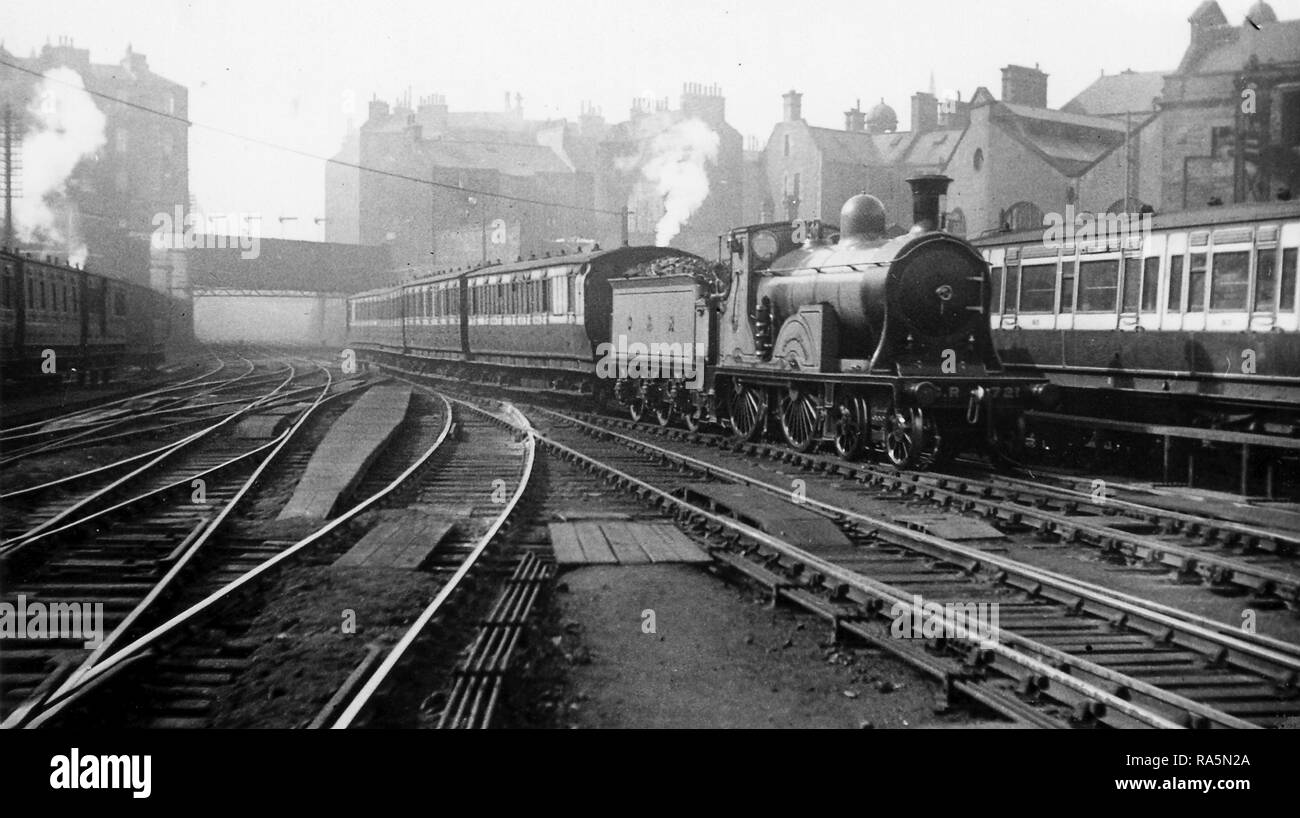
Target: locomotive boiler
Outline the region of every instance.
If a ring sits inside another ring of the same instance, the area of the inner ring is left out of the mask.
[[[651,406],[662,423],[679,414],[690,426],[707,421],[723,423],[744,441],[779,435],[792,448],[805,452],[825,443],[850,460],[875,448],[900,467],[926,467],[945,457],[973,447],[983,447],[999,460],[1013,459],[1023,437],[1021,414],[1027,406],[1054,404],[1055,391],[1043,378],[1007,376],[992,345],[988,322],[989,272],[987,263],[969,243],[939,228],[940,203],[950,180],[940,175],[910,178],[913,194],[914,226],[903,235],[889,235],[881,201],[865,194],[852,197],[842,208],[839,233],[816,222],[774,223],[735,229],[726,238],[731,261],[712,287],[700,283],[700,275],[681,276],[678,296],[661,290],[654,302],[664,321],[704,323],[694,334],[708,339],[712,363],[695,391],[682,378],[623,384],[616,391],[637,417]],[[615,314],[638,285],[634,277],[613,284]],[[628,328],[655,323],[629,314]]]

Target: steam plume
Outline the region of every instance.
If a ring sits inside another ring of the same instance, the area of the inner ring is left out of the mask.
[[[639,167],[642,178],[654,185],[666,212],[656,225],[656,245],[665,247],[680,231],[682,226],[707,198],[710,189],[706,165],[716,162],[720,139],[717,133],[700,120],[693,118],[670,124],[662,123],[662,127],[643,138],[641,153],[629,161],[620,162],[620,168]]]
[[[58,67],[45,72],[29,108],[31,122],[23,142],[23,196],[14,202],[15,220],[19,238],[26,242],[49,242],[67,245],[69,262],[83,265],[88,251],[79,237],[66,235],[61,223],[72,225],[69,216],[72,205],[65,197],[67,180],[80,160],[94,153],[105,144],[105,117],[85,90],[80,75],[70,68]]]

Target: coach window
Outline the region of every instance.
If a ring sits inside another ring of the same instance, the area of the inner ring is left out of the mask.
[[[558,316],[563,315],[567,306],[567,302],[565,298],[566,292],[566,281],[567,275],[562,271],[560,275],[555,276],[549,279],[548,284],[551,294],[550,302],[551,308],[551,314]]]
[[[1207,254],[1203,253],[1192,253],[1188,273],[1189,285],[1188,289],[1187,312],[1202,312],[1205,308],[1205,293],[1207,262]]]
[[[1158,311],[1158,297],[1160,257],[1149,257],[1143,260],[1141,304],[1141,311],[1145,313],[1154,313]]]
[[[1056,284],[1056,264],[1024,265],[1022,272],[1019,312],[1028,313],[1052,313],[1055,306]]]
[[[571,272],[565,275],[566,289],[566,296],[565,303],[567,312],[574,313],[576,308],[575,295],[575,283],[577,276],[576,272]]]
[[[8,265],[3,266],[3,275],[0,279],[0,306],[7,308],[11,308],[11,292],[12,268]]]
[[[114,294],[114,309],[115,315],[124,316],[127,314],[127,308],[125,294],[119,291]]]
[[[1276,270],[1277,248],[1272,248],[1257,250],[1256,257],[1256,266],[1254,311],[1261,312],[1272,312],[1277,305],[1277,279]]]
[[[1000,266],[993,266],[990,271],[989,285],[991,293],[990,306],[990,311],[995,314],[1000,314],[1002,311],[1002,290],[1003,268]]]
[[[1061,280],[1060,313],[1065,314],[1074,312],[1074,307],[1076,268],[1077,262],[1072,260],[1062,262],[1061,269]]]
[[[585,273],[580,273],[574,276],[574,291],[573,312],[577,318],[583,318],[585,309],[583,286],[585,279]]]
[[[1180,254],[1171,257],[1170,264],[1169,285],[1167,307],[1167,312],[1182,312],[1182,278],[1184,257]]]
[[[1297,308],[1297,249],[1293,248],[1283,250],[1280,290],[1280,299],[1278,308],[1279,312],[1295,312]]]
[[[1225,253],[1215,252],[1213,259],[1213,265],[1211,281],[1210,310],[1220,310],[1241,311],[1247,309],[1247,301],[1249,277],[1249,253],[1243,251]]]
[[[1079,287],[1078,308],[1079,312],[1113,312],[1116,308],[1118,284],[1118,262],[1113,259],[1081,262],[1079,270]]]

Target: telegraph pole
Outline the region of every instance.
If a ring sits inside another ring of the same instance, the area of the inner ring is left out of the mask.
[[[630,212],[625,202],[620,211],[621,246],[629,246],[629,226]]]
[[[1125,111],[1125,173],[1124,194],[1125,192],[1123,211],[1130,212],[1136,210],[1132,206],[1131,192],[1132,172],[1132,156],[1131,139],[1132,135],[1131,112]]]
[[[12,250],[15,246],[16,240],[13,216],[13,186],[15,174],[15,151],[13,132],[13,122],[11,106],[6,104],[4,111],[4,135],[3,154],[4,176],[4,233],[3,244]]]

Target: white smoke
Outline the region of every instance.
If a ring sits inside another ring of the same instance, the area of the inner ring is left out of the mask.
[[[680,231],[682,226],[707,198],[710,187],[705,165],[716,162],[720,139],[717,133],[702,121],[694,118],[666,124],[657,116],[652,121],[662,126],[644,136],[639,156],[619,162],[620,169],[639,167],[642,178],[653,185],[662,202],[665,212],[656,225],[656,246],[666,246]]]
[[[80,74],[70,68],[58,67],[45,72],[29,108],[31,123],[23,140],[22,196],[14,200],[14,217],[19,238],[26,242],[45,242],[67,245],[69,263],[84,264],[87,250],[79,236],[67,235],[73,228],[70,217],[71,204],[65,198],[67,180],[76,166],[84,157],[93,154],[105,144],[105,117],[85,90]]]

